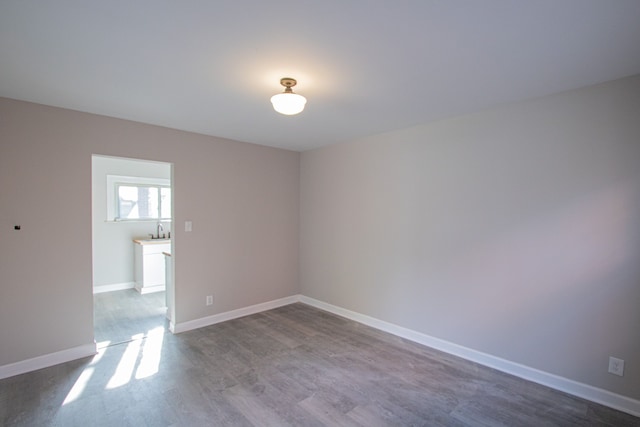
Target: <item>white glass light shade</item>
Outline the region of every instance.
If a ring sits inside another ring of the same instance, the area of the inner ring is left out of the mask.
[[[271,97],[271,103],[273,104],[273,108],[278,112],[285,115],[294,115],[302,112],[305,106],[306,102],[306,98],[301,95],[294,93],[288,92],[277,94]]]

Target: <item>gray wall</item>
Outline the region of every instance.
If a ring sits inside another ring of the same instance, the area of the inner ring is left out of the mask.
[[[176,322],[180,323],[231,310],[292,295],[298,293],[298,253],[299,153],[226,140],[132,122],[0,98],[0,325],[0,366],[93,342],[92,294],[91,187],[91,158],[93,154],[152,160],[173,163],[174,207],[176,226],[173,233],[175,254]],[[193,233],[184,233],[184,222],[188,219],[193,221]],[[205,295],[214,294],[214,306],[205,306]],[[13,231],[14,224],[22,225],[22,231]]]
[[[302,153],[301,161],[301,290],[304,295],[518,363],[638,399],[640,395],[640,151],[640,76],[444,121],[402,130]],[[607,373],[609,355],[627,360],[624,378]]]
[[[107,220],[107,175],[115,175],[135,177],[170,179],[171,175],[171,165],[167,163],[143,161],[111,157],[93,156],[92,161],[92,200],[93,260],[93,281],[94,291],[99,291],[103,288],[115,285],[132,285],[135,280],[134,273],[134,245],[131,239],[142,238],[148,238],[148,234],[155,233],[157,229],[157,221],[120,221],[116,222]],[[165,232],[171,231],[171,222],[164,221],[163,225]]]

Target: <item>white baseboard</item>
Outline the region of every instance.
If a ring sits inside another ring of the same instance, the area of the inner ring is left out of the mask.
[[[412,341],[512,375],[562,391],[636,416],[640,416],[640,401],[602,389],[575,381],[465,347],[387,322],[302,295],[295,295],[181,323],[170,322],[171,333],[179,333],[250,315],[298,302],[306,304]],[[6,378],[28,372],[96,354],[96,344],[92,343],[6,365],[0,367],[0,379]]]
[[[300,301],[300,295],[295,295],[293,296],[287,297],[242,308],[201,318],[185,322],[175,324],[171,321],[170,326],[171,332],[175,334],[203,327],[245,316],[269,310],[283,306],[295,303]]]
[[[123,283],[118,283],[96,286],[94,286],[93,291],[94,294],[102,293],[107,292],[131,289],[135,287],[135,282],[125,282]]]
[[[338,315],[409,340],[471,361],[536,383],[628,413],[635,416],[640,416],[640,401],[602,389],[562,377],[465,347],[371,317],[305,296],[299,296],[299,301],[306,304]]]
[[[141,294],[141,295],[158,292],[162,292],[166,290],[166,286],[165,285],[161,285],[146,287],[138,287],[136,283],[135,289]]]
[[[95,355],[97,352],[95,343],[91,343],[56,352],[17,362],[6,365],[0,366],[0,379],[6,378],[59,364],[86,357]]]

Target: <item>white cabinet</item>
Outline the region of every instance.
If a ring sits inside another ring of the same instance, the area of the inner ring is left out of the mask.
[[[134,240],[135,274],[136,290],[143,294],[152,292],[165,291],[165,282],[166,278],[165,271],[165,262],[163,252],[171,253],[171,244],[169,239],[161,239],[157,240]]]

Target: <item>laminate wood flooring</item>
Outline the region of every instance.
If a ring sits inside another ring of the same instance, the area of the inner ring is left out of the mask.
[[[161,328],[168,331],[168,322],[166,318],[165,292],[155,292],[142,295],[134,289],[94,294],[94,329],[95,339],[99,347],[121,343],[144,337],[149,331]]]
[[[145,338],[103,348],[97,356],[67,363],[0,381],[0,424],[6,426],[410,426],[640,426],[640,419],[437,351],[302,304],[293,304],[284,307],[176,335],[153,332]]]

